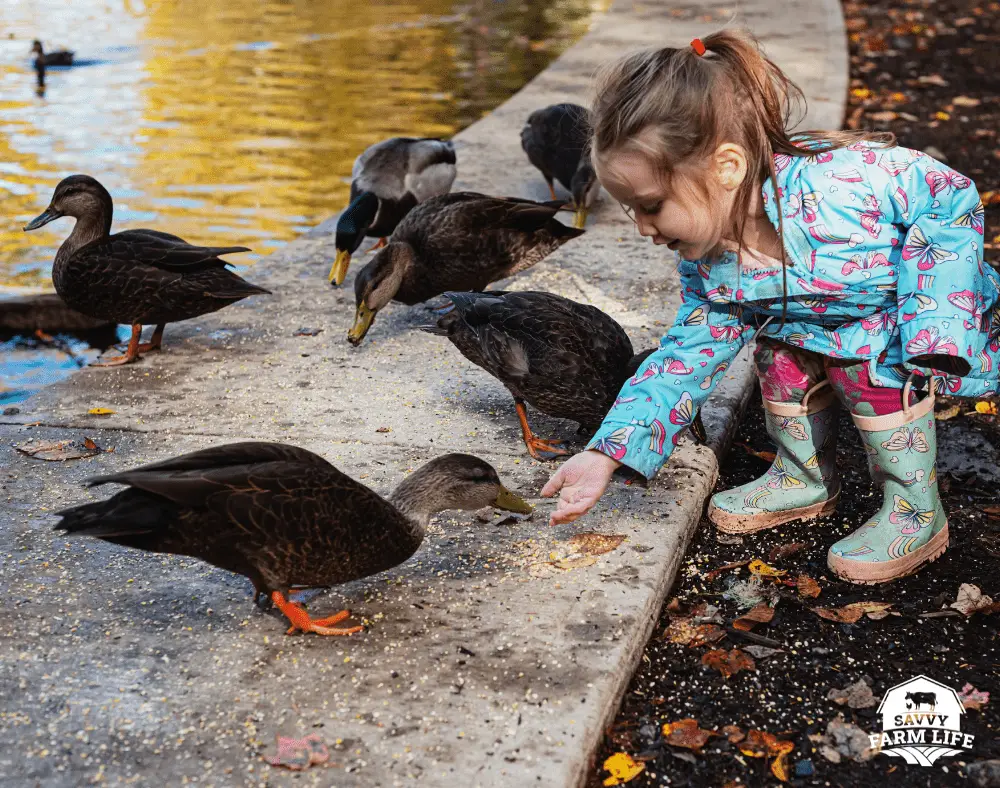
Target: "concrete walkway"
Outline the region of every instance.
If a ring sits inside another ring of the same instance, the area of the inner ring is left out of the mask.
[[[0,424],[0,555],[0,785],[120,784],[439,786],[578,785],[642,650],[717,473],[716,454],[686,441],[649,490],[617,483],[598,509],[575,527],[549,529],[545,523],[552,504],[535,497],[554,465],[535,464],[524,452],[510,398],[497,382],[466,362],[447,342],[414,329],[432,318],[425,308],[394,305],[382,313],[360,349],[344,341],[353,313],[353,289],[332,290],[324,281],[334,246],[327,226],[258,264],[249,277],[277,293],[168,330],[166,351],[129,368],[86,371],[43,392]],[[247,437],[305,445],[383,493],[423,460],[448,450],[475,452],[493,462],[505,480],[539,505],[533,520],[480,522],[468,515],[436,520],[422,552],[396,571],[312,597],[313,612],[350,608],[371,623],[369,631],[348,639],[284,636],[284,620],[253,608],[249,582],[193,560],[128,552],[111,546],[53,537],[48,511],[89,499],[79,482],[86,476]],[[509,102],[459,135],[459,188],[544,199],[546,187],[520,150],[518,131],[531,109],[560,100],[583,101],[595,66],[634,47],[685,43],[732,20],[732,7],[715,1],[686,5],[620,0],[583,39]],[[677,280],[668,255],[640,240],[616,205],[604,199],[584,235],[509,285],[550,291],[594,303],[622,321],[638,348],[655,343],[677,307]],[[811,102],[810,127],[838,127],[847,85],[846,47],[837,0],[744,3],[741,18],[800,83]],[[332,766],[295,777],[262,762],[278,734],[295,737],[317,732],[333,749]],[[545,563],[558,544],[583,529],[626,535],[627,541],[593,565],[564,572]],[[7,448],[12,442],[85,436],[114,452],[65,464],[34,461]],[[705,414],[715,449],[722,448],[746,394],[749,368],[736,365]],[[542,435],[570,437],[574,427],[535,414],[533,423]],[[87,416],[93,407],[111,408],[112,417]],[[324,329],[317,336],[294,336],[302,327]]]

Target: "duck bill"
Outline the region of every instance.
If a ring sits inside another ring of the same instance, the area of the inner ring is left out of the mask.
[[[26,225],[23,229],[25,231],[31,231],[39,228],[63,216],[59,211],[49,208]]]
[[[493,503],[493,506],[500,509],[521,514],[529,514],[533,511],[531,506],[516,494],[501,486],[499,494]]]
[[[577,207],[574,212],[573,227],[577,229],[585,229],[585,226],[588,213],[588,209],[585,207]]]
[[[357,306],[354,324],[348,333],[348,341],[353,345],[357,346],[361,342],[368,331],[376,315],[376,311],[368,308],[366,304],[363,302]]]
[[[351,253],[346,250],[338,250],[336,257],[329,274],[329,281],[335,286],[339,286],[344,283],[351,259]]]

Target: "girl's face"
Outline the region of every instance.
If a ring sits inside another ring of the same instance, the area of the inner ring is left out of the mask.
[[[603,185],[625,208],[636,224],[640,234],[653,240],[654,244],[667,246],[685,259],[694,260],[703,258],[714,252],[729,229],[734,193],[727,189],[713,189],[711,183],[698,184],[693,173],[675,172],[668,186],[657,170],[645,156],[638,152],[618,151],[607,154],[598,168],[598,174]],[[709,171],[698,180],[711,180]],[[706,198],[706,190],[711,203]]]

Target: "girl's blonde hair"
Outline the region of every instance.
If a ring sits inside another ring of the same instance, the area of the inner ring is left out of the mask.
[[[859,131],[820,131],[788,132],[794,107],[806,105],[802,92],[775,63],[761,53],[758,41],[747,31],[723,30],[702,39],[706,52],[700,56],[691,46],[643,51],[627,56],[604,67],[597,76],[591,114],[593,130],[591,154],[598,171],[607,154],[618,151],[640,151],[668,182],[679,165],[703,160],[723,142],[737,143],[747,151],[750,171],[736,195],[734,209],[736,241],[741,244],[751,200],[768,177],[778,197],[774,154],[802,157],[841,148],[863,139],[895,146],[894,134]],[[779,234],[782,213],[779,206]]]

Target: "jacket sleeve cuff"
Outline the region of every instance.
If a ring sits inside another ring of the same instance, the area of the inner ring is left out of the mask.
[[[643,475],[646,479],[651,480],[665,463],[670,454],[663,452],[664,437],[649,427],[635,424],[623,425],[605,422],[587,445],[586,449],[601,452]],[[661,450],[657,454],[656,446]]]

